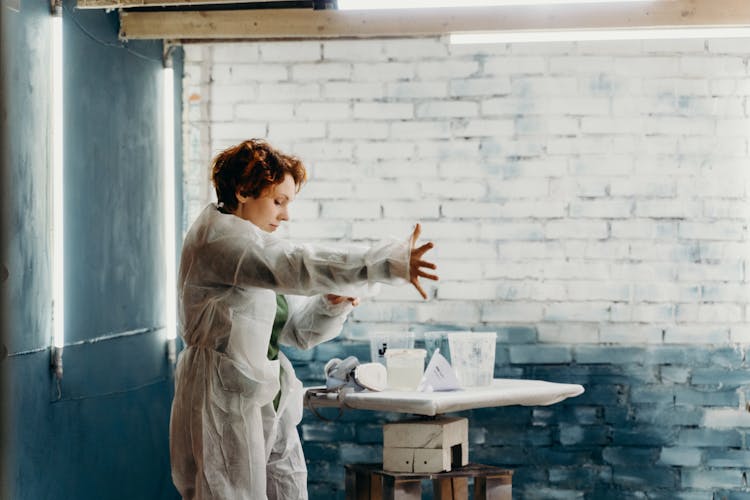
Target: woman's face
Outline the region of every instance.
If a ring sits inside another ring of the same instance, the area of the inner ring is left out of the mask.
[[[246,197],[236,193],[239,204],[235,214],[243,219],[251,222],[264,231],[269,232],[275,231],[283,221],[289,220],[288,211],[288,205],[295,199],[296,187],[292,176],[287,174],[282,182],[271,186],[262,192],[258,198]]]

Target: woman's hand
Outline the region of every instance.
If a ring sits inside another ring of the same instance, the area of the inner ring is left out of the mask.
[[[359,297],[349,297],[332,294],[328,294],[324,296],[332,305],[336,305],[346,301],[350,302],[355,307],[359,305],[360,301]]]
[[[428,273],[423,270],[424,268],[436,270],[436,264],[426,261],[421,259],[423,255],[434,246],[432,241],[418,247],[416,245],[418,239],[421,232],[421,227],[418,222],[410,238],[410,243],[411,247],[409,268],[410,270],[410,281],[424,299],[428,298],[425,292],[419,282],[419,277],[437,281],[439,276]]]

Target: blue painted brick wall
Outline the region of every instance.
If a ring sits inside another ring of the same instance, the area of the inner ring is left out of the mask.
[[[470,460],[514,469],[514,498],[558,498],[595,499],[628,498],[699,499],[750,498],[750,490],[743,474],[750,466],[749,428],[708,428],[703,424],[706,408],[736,410],[741,391],[736,383],[748,368],[741,355],[736,357],[733,350],[694,347],[654,346],[627,349],[626,365],[607,364],[600,361],[618,351],[606,346],[586,345],[578,348],[591,363],[547,365],[548,352],[540,352],[543,365],[511,363],[503,368],[519,369],[522,377],[583,384],[587,393],[548,407],[507,407],[472,410],[460,413],[470,418]],[[344,498],[344,463],[380,461],[382,452],[382,423],[404,417],[398,414],[349,410],[336,422],[323,422],[306,410],[301,430],[310,471],[310,499]],[[323,384],[322,371],[310,371],[311,366],[321,367],[326,357],[356,355],[366,362],[369,358],[366,343],[340,339],[315,348],[313,364],[290,351],[306,386]],[[712,385],[723,388],[719,391],[707,389],[703,383],[695,385],[692,378],[678,383],[651,377],[666,368],[694,373],[714,373]],[[726,369],[715,371],[716,359],[730,360]],[[328,409],[323,412],[329,417],[336,417],[336,410]]]

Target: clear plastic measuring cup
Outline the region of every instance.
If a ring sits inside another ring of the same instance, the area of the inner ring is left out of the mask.
[[[370,346],[371,362],[378,362],[386,366],[385,355],[388,349],[394,348],[399,349],[410,349],[414,347],[414,333],[407,331],[377,331],[370,334]]]
[[[487,386],[491,384],[494,374],[494,368],[496,341],[496,332],[465,332],[453,332],[448,334],[451,356],[451,364],[462,387],[472,387]]]

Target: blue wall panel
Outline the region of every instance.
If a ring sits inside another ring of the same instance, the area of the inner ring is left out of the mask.
[[[76,10],[74,1],[64,2],[65,163],[66,339],[64,377],[59,385],[49,370],[52,307],[51,280],[51,230],[49,134],[50,60],[51,52],[49,2],[36,0],[19,2],[17,11],[2,6],[4,83],[3,90],[3,140],[12,147],[6,152],[8,173],[2,203],[8,235],[3,248],[3,263],[8,269],[8,281],[2,282],[8,331],[5,340],[9,353],[0,363],[10,382],[2,392],[10,420],[3,455],[9,485],[4,483],[0,496],[17,499],[64,498],[89,499],[177,499],[170,475],[168,451],[168,423],[173,387],[172,370],[165,357],[163,298],[165,294],[162,189],[162,45],[159,41],[123,44],[117,40],[118,21],[115,13]],[[176,82],[176,117],[180,117],[180,77]],[[181,71],[181,51],[177,51],[176,70]]]

